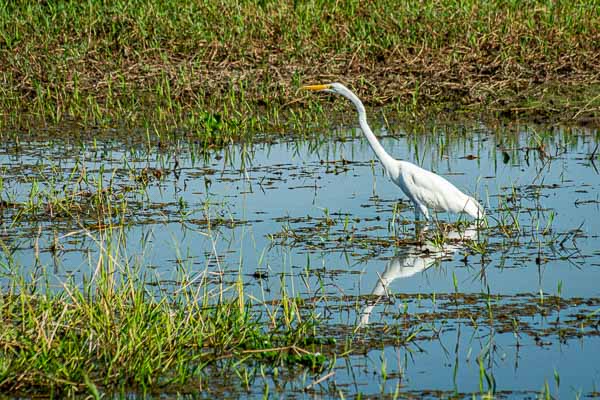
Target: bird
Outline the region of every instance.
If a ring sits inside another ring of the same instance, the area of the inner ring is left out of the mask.
[[[428,224],[430,220],[429,209],[434,211],[456,213],[465,213],[478,220],[484,217],[484,209],[474,198],[464,193],[443,177],[407,161],[395,159],[386,151],[368,125],[366,110],[361,100],[351,91],[341,83],[335,83],[308,85],[301,87],[305,90],[330,93],[340,95],[351,101],[358,112],[358,120],[362,131],[375,154],[383,166],[387,176],[398,186],[415,207],[415,221],[419,222],[422,214]]]

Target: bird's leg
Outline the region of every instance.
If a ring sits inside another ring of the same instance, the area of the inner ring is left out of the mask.
[[[415,232],[417,240],[422,241],[424,240],[424,233],[428,230],[430,221],[429,214],[427,208],[419,204],[415,204]],[[423,214],[424,220],[423,228],[421,228],[421,214]]]
[[[416,204],[414,204],[415,210],[415,231],[418,232],[421,218],[421,214],[419,206]]]

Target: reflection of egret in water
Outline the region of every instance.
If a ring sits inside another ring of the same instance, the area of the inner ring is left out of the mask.
[[[465,246],[465,241],[472,240],[476,238],[477,233],[476,224],[472,224],[466,230],[462,231],[453,230],[446,234],[445,241],[442,245],[424,244],[426,245],[413,245],[407,246],[399,250],[393,258],[389,260],[383,273],[379,278],[376,285],[371,293],[374,296],[379,296],[376,302],[365,307],[361,314],[360,322],[360,326],[367,325],[373,309],[377,304],[381,298],[387,295],[388,287],[394,280],[402,278],[407,278],[425,270],[435,263],[443,258],[451,255]]]

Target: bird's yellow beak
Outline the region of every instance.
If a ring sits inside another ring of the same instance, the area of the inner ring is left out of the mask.
[[[318,91],[325,90],[330,88],[330,85],[326,84],[320,84],[318,85],[311,85],[303,86],[302,89],[307,90],[314,91]]]

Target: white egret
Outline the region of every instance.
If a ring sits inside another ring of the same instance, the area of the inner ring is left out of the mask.
[[[465,213],[480,220],[484,214],[483,208],[474,198],[465,194],[444,178],[407,161],[397,160],[388,154],[370,128],[368,124],[364,105],[356,95],[343,85],[339,83],[324,84],[304,86],[303,89],[338,94],[343,96],[352,102],[356,108],[360,126],[371,147],[382,164],[388,177],[400,188],[413,204],[415,208],[415,219],[419,222],[421,213],[428,222],[429,214],[428,210],[458,213]]]

